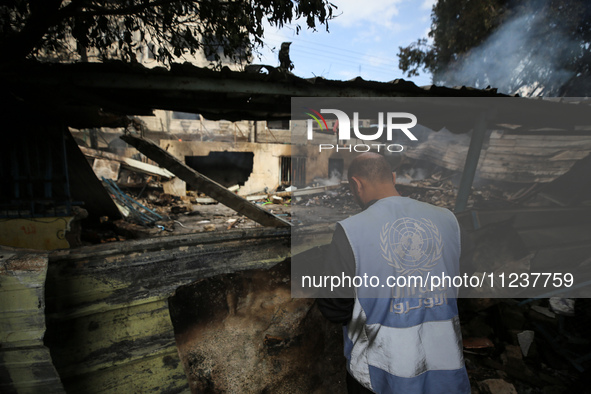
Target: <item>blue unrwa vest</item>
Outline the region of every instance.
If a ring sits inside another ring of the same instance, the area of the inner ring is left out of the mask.
[[[378,393],[470,393],[470,386],[463,359],[461,334],[454,288],[429,281],[433,275],[452,277],[459,274],[460,238],[459,226],[454,215],[448,210],[403,197],[389,197],[378,201],[361,213],[340,222],[350,242],[355,258],[357,276],[366,278],[364,285],[356,288],[356,296],[352,319],[344,329],[345,351],[349,373],[368,389]]]

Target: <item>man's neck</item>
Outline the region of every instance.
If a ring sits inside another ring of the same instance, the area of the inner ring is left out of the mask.
[[[368,208],[378,201],[382,199],[391,197],[400,196],[400,194],[396,193],[395,194],[387,195],[383,197],[379,198],[373,199],[366,203],[363,207],[364,210]]]
[[[374,189],[373,193],[371,195],[371,200],[379,200],[385,198],[396,196],[400,196],[394,185],[389,185],[386,187],[381,187]]]

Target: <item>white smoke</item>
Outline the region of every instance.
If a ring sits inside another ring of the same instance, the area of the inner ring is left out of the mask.
[[[420,168],[411,168],[402,174],[396,173],[396,183],[404,184],[408,184],[414,181],[421,181],[427,178],[427,173],[424,169]]]
[[[556,95],[561,87],[573,76],[573,72],[565,70],[563,66],[574,53],[581,50],[580,44],[568,38],[565,32],[560,29],[561,24],[554,15],[550,15],[545,5],[547,1],[541,0],[531,7],[520,12],[505,22],[483,43],[436,77],[436,82],[448,86],[472,86],[482,89],[488,87],[498,88],[500,92],[512,94],[517,93],[523,96]]]
[[[337,170],[333,170],[330,175],[330,178],[316,178],[314,179],[314,183],[319,185],[320,186],[328,186],[339,185],[341,182],[342,178],[342,174]]]

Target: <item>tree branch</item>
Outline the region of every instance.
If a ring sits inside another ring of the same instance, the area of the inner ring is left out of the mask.
[[[81,15],[90,16],[106,16],[110,15],[114,16],[121,15],[132,15],[150,8],[156,7],[158,6],[171,4],[180,1],[178,0],[155,0],[149,3],[137,4],[132,6],[120,8],[108,8],[96,6],[88,6],[87,8],[94,10],[92,11],[85,11],[80,13]],[[197,1],[197,0],[192,3],[202,3],[202,1]],[[221,6],[225,3],[220,3]]]
[[[63,0],[42,0],[32,3],[30,7],[31,14],[21,31],[0,43],[0,52],[5,59],[18,60],[23,59],[36,48],[50,28],[59,22],[59,10]]]

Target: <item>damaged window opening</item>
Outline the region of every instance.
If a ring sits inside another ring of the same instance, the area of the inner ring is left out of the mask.
[[[306,157],[296,157],[284,156],[280,158],[280,174],[281,178],[280,181],[282,185],[291,185],[299,187],[305,186],[306,182]]]
[[[328,168],[328,173],[330,178],[336,178],[339,182],[344,170],[344,159],[335,158],[331,158],[329,159]]]
[[[184,112],[174,111],[172,113],[172,119],[187,120],[200,120],[200,115],[198,114]]]
[[[290,120],[275,120],[273,121],[267,121],[267,126],[269,129],[278,130],[290,130]]]
[[[211,152],[206,156],[186,156],[185,161],[187,165],[202,174],[226,187],[237,185],[243,186],[250,176],[253,169],[253,165],[254,153],[250,152]],[[190,185],[186,185],[188,190],[193,190]]]
[[[71,206],[70,189],[68,177],[64,135],[60,128],[49,128],[36,133],[17,134],[13,136],[14,143],[3,146],[3,154],[0,154],[0,218],[19,217],[67,216],[71,214]]]

